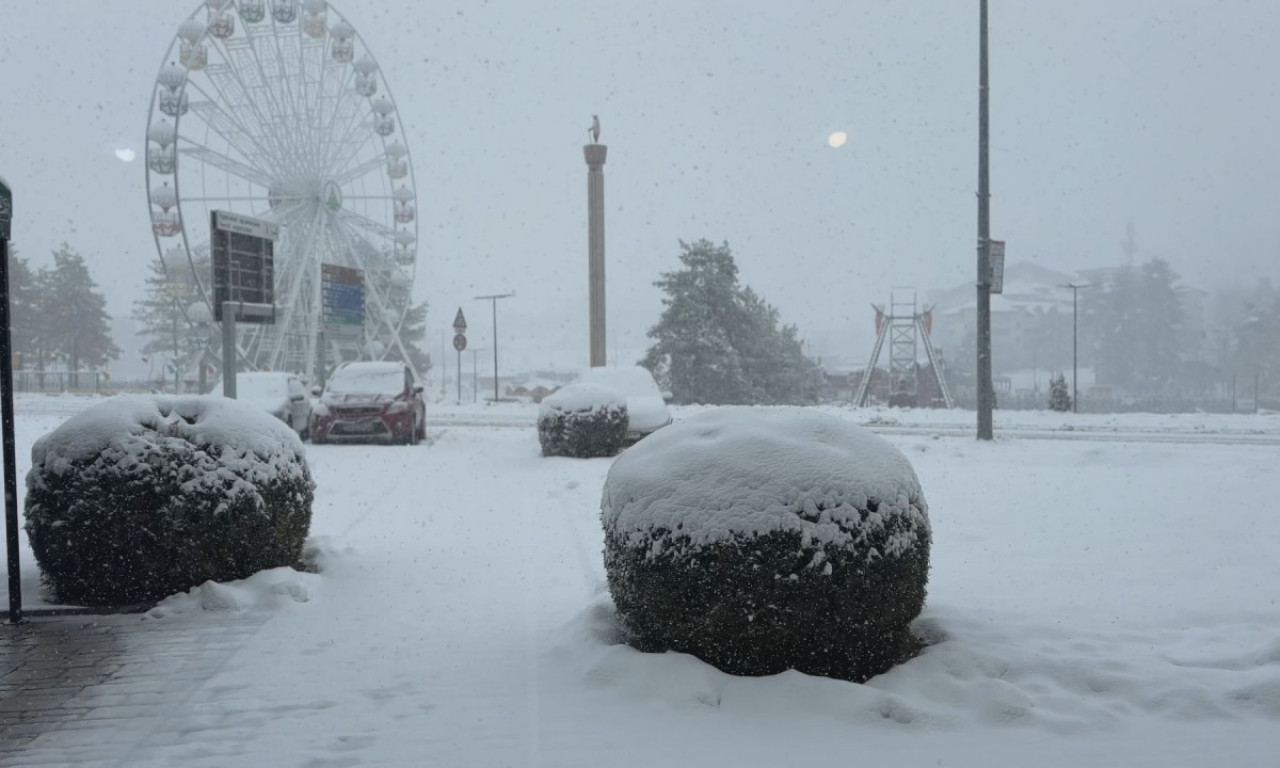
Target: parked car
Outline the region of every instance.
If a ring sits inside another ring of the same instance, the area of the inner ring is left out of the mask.
[[[671,423],[672,418],[666,403],[670,395],[660,391],[648,369],[638,366],[603,366],[586,369],[576,381],[591,383],[614,390],[625,398],[628,413],[627,442],[634,442]]]
[[[407,365],[397,362],[349,362],[342,365],[334,372],[313,408],[310,430],[312,442],[318,443],[345,441],[382,441],[412,444],[425,437],[425,405],[422,385],[417,383],[412,371]]]
[[[282,372],[263,372],[239,372],[236,377],[236,399],[246,402],[275,416],[286,423],[304,439],[308,437],[312,415],[310,402],[303,383],[298,375]],[[220,380],[210,395],[223,396],[223,387]]]

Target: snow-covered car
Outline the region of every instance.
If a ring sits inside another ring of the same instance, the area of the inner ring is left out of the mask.
[[[309,436],[311,417],[311,403],[306,394],[306,390],[299,376],[284,372],[263,372],[239,372],[236,377],[236,399],[245,402],[278,418],[287,424],[304,439]],[[220,380],[210,394],[217,396],[223,396],[223,386]]]
[[[585,369],[576,381],[592,384],[612,390],[624,396],[628,414],[627,441],[634,442],[671,423],[672,418],[666,402],[669,396],[660,391],[648,369],[638,366],[603,366]]]
[[[425,405],[422,385],[416,382],[413,372],[407,365],[397,362],[350,362],[342,365],[333,374],[313,407],[310,431],[312,441],[316,443],[344,441],[381,441],[411,444],[425,437]]]

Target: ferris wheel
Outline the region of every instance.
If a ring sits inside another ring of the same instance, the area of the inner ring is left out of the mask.
[[[256,368],[312,373],[318,359],[330,362],[397,357],[413,365],[400,335],[411,301],[417,258],[417,225],[413,169],[398,110],[383,73],[354,27],[324,0],[207,0],[177,26],[156,80],[147,125],[147,190],[153,235],[171,287],[184,294],[185,315],[193,322],[209,319],[212,297],[209,256],[211,210],[225,210],[275,221],[281,231],[274,250],[276,319],[273,325],[240,325],[237,342],[241,358]],[[363,271],[364,323],[326,325],[321,264]]]

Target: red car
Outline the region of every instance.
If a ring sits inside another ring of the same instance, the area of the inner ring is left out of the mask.
[[[313,443],[348,441],[380,441],[413,444],[425,437],[425,406],[422,386],[416,382],[412,371],[407,365],[397,362],[349,362],[340,366],[330,378],[323,393],[313,407],[310,425],[310,435]]]

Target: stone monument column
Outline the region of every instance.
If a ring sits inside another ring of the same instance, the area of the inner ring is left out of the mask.
[[[606,160],[607,146],[594,142],[584,146],[584,155],[588,168],[588,218],[590,367],[598,367],[607,365],[606,347],[604,236],[604,188],[603,167]]]

